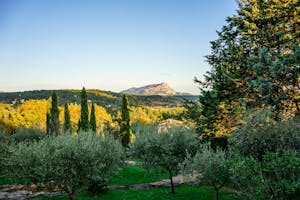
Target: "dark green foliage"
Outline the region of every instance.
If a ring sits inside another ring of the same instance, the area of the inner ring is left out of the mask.
[[[86,131],[88,131],[90,126],[89,125],[89,115],[87,99],[87,94],[84,86],[81,92],[81,113],[79,130]]]
[[[70,114],[68,106],[68,105],[66,102],[64,109],[64,133],[72,133],[72,128],[70,118]]]
[[[90,118],[90,127],[93,132],[96,133],[97,130],[95,129],[97,129],[96,122],[95,110],[94,103],[92,103],[91,113]]]
[[[239,2],[240,7],[235,15],[226,19],[227,23],[218,34],[218,39],[211,42],[211,54],[207,56],[207,61],[212,67],[211,71],[206,74],[204,81],[195,80],[200,86],[201,92],[200,99],[199,116],[195,118],[198,133],[205,137],[209,134],[209,137],[223,135],[228,136],[234,128],[241,123],[240,118],[250,109],[272,108],[272,118],[278,121],[299,112],[299,82],[300,70],[299,65],[300,61],[299,56],[299,38],[300,29],[298,24],[299,14],[299,1],[291,0],[284,2],[282,1],[244,0]]]
[[[51,117],[50,113],[47,112],[46,115],[46,135],[51,135]]]
[[[33,142],[41,140],[44,136],[44,133],[39,130],[32,128],[25,128],[19,127],[18,129],[17,127],[15,134],[13,134],[10,138],[11,141],[20,142]]]
[[[4,131],[0,129],[0,156],[1,154],[0,159],[0,179],[4,174],[5,166],[4,168],[5,162],[4,164],[5,160],[6,156],[7,158],[8,152],[9,136],[5,133],[4,132]]]
[[[259,49],[259,55],[249,58],[250,65],[253,72],[252,77],[247,77],[246,80],[252,93],[252,95],[255,99],[255,106],[264,107],[269,106],[273,108],[273,112],[274,114],[273,118],[278,121],[280,120],[280,114],[287,109],[291,109],[296,108],[298,113],[300,110],[298,105],[297,96],[298,92],[296,88],[298,88],[298,80],[300,72],[300,69],[296,66],[300,64],[300,61],[296,59],[296,54],[299,50],[299,47],[295,45],[293,49],[294,53],[282,56],[278,56],[274,50],[269,49],[265,47]],[[286,88],[290,88],[288,92]]]
[[[261,162],[258,161],[250,157],[239,157],[233,160],[231,164],[231,168],[232,178],[236,185],[249,199],[266,200],[291,200],[298,199],[300,192],[300,160],[299,153],[291,151],[279,151],[274,152],[269,152],[264,155]]]
[[[81,120],[79,118],[78,122],[78,126],[77,133],[81,132],[80,131],[81,124]]]
[[[59,116],[58,103],[58,99],[55,91],[53,91],[51,100],[50,117],[51,115],[50,122],[50,131],[52,135],[58,135],[59,133],[60,126],[59,121]]]
[[[121,116],[120,127],[120,136],[122,144],[124,147],[128,147],[128,146],[132,141],[134,138],[134,136],[131,128],[130,121],[129,108],[128,104],[128,100],[126,96],[127,95],[123,95],[122,102]]]
[[[246,124],[240,127],[234,131],[229,141],[231,150],[242,155],[246,156],[250,156],[256,159],[261,160],[263,156],[266,152],[274,152],[277,150],[288,150],[286,151],[294,150],[300,152],[300,120],[299,118],[292,120],[287,121],[274,124],[271,122],[266,121],[266,115],[271,115],[264,112],[262,113],[254,113],[254,116],[250,115]]]

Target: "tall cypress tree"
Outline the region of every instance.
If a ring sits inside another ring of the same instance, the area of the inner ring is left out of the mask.
[[[89,117],[88,107],[87,98],[87,94],[84,86],[81,93],[81,112],[80,125],[79,130],[86,131],[90,130],[89,129],[89,121],[88,117]]]
[[[51,118],[50,117],[51,126],[50,124],[51,130],[51,134],[56,135],[60,134],[59,133],[59,116],[58,103],[58,99],[55,91],[53,91],[52,95],[52,99],[50,112]]]
[[[92,103],[91,113],[90,118],[90,127],[92,131],[96,133],[96,121],[95,110],[94,103]]]
[[[72,133],[71,124],[70,118],[70,114],[68,106],[68,105],[66,102],[64,109],[64,132],[67,133]]]
[[[51,116],[49,112],[47,112],[46,115],[46,135],[50,135],[51,133]]]
[[[79,118],[78,122],[78,126],[77,133],[81,130],[80,126],[81,128],[81,122]]]
[[[121,113],[122,111],[121,117],[122,117],[120,125],[120,135],[122,144],[124,147],[128,147],[129,144],[134,138],[130,124],[130,117],[128,105],[128,100],[126,96],[127,95],[123,95],[122,102],[122,108]]]

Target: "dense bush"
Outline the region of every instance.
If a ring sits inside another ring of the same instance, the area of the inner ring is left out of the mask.
[[[82,189],[85,189],[93,183],[104,186],[107,182],[111,172],[120,160],[122,150],[121,145],[108,135],[98,135],[83,132],[75,136],[67,135],[62,135],[55,137],[48,137],[40,141],[31,143],[25,142],[18,143],[9,147],[10,156],[7,160],[6,169],[11,178],[26,180],[33,183],[54,181],[63,190],[68,193],[71,199],[75,199],[75,194]]]
[[[0,159],[0,176],[3,176],[4,172],[2,171],[6,168],[2,167],[4,166],[4,162],[7,155],[8,149],[9,138],[7,134],[5,133],[4,132],[4,131],[0,129],[0,156],[1,154]]]
[[[282,152],[269,152],[264,155],[261,162],[251,157],[239,157],[233,160],[231,167],[232,180],[236,183],[236,185],[249,199],[266,200],[270,199],[271,200],[284,200],[286,199],[291,200],[298,199],[300,195],[300,159],[299,155],[295,152],[289,152],[286,151]]]
[[[225,151],[218,149],[215,150],[211,148],[209,144],[203,144],[201,148],[199,149],[194,157],[190,157],[190,156],[186,158],[183,164],[183,172],[186,174],[191,174],[196,173],[198,178],[203,182],[207,183],[213,186],[216,193],[216,199],[219,200],[219,190],[225,185],[229,178],[229,166]]]
[[[248,119],[245,124],[233,132],[229,141],[229,145],[231,149],[235,152],[245,156],[251,156],[258,160],[262,160],[263,155],[267,152],[274,152],[279,149],[284,150],[297,150],[300,154],[300,118],[296,119],[277,123],[273,123],[268,121],[268,116],[264,113],[260,113]]]
[[[21,127],[17,128],[14,134],[10,137],[11,139],[12,140],[16,142],[21,142],[26,141],[28,142],[33,141],[37,141],[43,138],[44,137],[44,133],[39,130],[32,128],[24,128]]]
[[[169,131],[164,133],[157,133],[157,129],[144,129],[145,131],[139,130],[141,131],[137,132],[136,139],[131,146],[132,154],[136,157],[143,160],[146,165],[150,166],[159,167],[165,170],[169,173],[171,185],[171,192],[174,193],[173,176],[180,169],[180,165],[186,157],[187,153],[194,154],[198,145],[195,134],[190,131],[190,130],[182,128],[178,128],[176,129],[169,129]]]
[[[300,195],[300,131],[300,119],[296,118],[292,120],[277,122],[271,120],[270,112],[267,110],[254,113],[247,119],[245,124],[236,129],[229,140],[229,147],[234,152],[235,157],[232,162],[231,168],[233,181],[235,182],[237,187],[244,192],[249,199],[296,199],[296,197]]]

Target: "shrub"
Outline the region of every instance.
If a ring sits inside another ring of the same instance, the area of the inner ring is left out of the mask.
[[[32,128],[24,128],[20,127],[16,129],[15,134],[14,133],[11,137],[11,141],[12,140],[16,142],[21,142],[25,141],[29,142],[33,141],[37,141],[43,138],[44,136],[43,132],[40,131],[36,129]]]
[[[297,199],[300,195],[300,158],[298,153],[294,152],[282,151],[284,152],[267,152],[263,157],[261,163],[253,158],[239,157],[233,160],[231,166],[231,170],[232,178],[236,185],[249,199],[265,200],[270,199],[283,200],[287,199],[290,200]]]
[[[229,141],[229,145],[231,149],[235,152],[245,156],[251,156],[256,159],[262,160],[263,156],[266,152],[274,152],[279,149],[284,150],[295,150],[300,152],[300,131],[299,133],[300,125],[300,118],[296,119],[277,123],[271,123],[267,121],[269,117],[258,114],[250,119],[242,126],[233,132]]]
[[[167,132],[163,133],[157,133],[157,129],[148,129],[148,131],[142,132],[142,131],[137,133],[136,139],[131,146],[132,155],[143,160],[146,166],[150,166],[159,167],[165,170],[169,173],[170,179],[171,192],[174,193],[173,175],[180,169],[180,165],[184,160],[188,152],[194,154],[196,150],[197,145],[196,138],[195,134],[184,128],[178,129],[171,129]]]
[[[80,133],[78,136],[62,135],[55,137],[48,137],[40,141],[31,143],[23,142],[13,145],[10,148],[11,155],[7,161],[7,169],[12,178],[27,180],[34,183],[39,182],[45,182],[54,181],[63,190],[69,194],[70,199],[75,199],[76,193],[82,189],[86,189],[92,183],[96,183],[103,186],[108,182],[108,179],[112,171],[120,161],[122,149],[121,145],[108,135],[96,135],[92,133]]]
[[[183,172],[186,174],[197,173],[200,180],[209,184],[213,186],[216,194],[216,199],[219,200],[219,190],[225,185],[229,178],[229,166],[225,151],[219,149],[213,150],[210,146],[210,144],[204,144],[198,151],[194,157],[190,157],[190,156],[186,158],[183,164]]]
[[[7,134],[5,134],[3,130],[0,130],[0,156],[1,154],[0,159],[0,176],[3,176],[4,175],[4,171],[2,170],[6,169],[4,167],[4,163],[5,165],[4,161],[7,156],[8,152],[8,146],[9,138]]]

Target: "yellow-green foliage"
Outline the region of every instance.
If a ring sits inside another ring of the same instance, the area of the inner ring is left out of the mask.
[[[1,121],[14,127],[27,127],[25,128],[33,127],[43,131],[45,131],[46,127],[46,113],[49,108],[49,101],[45,100],[29,100],[22,104],[17,107],[14,107],[8,104],[0,104],[0,119]],[[112,120],[111,116],[106,112],[105,108],[101,107],[102,106],[95,105],[95,110],[97,126],[97,130],[100,131],[103,127],[105,122],[111,122]],[[76,104],[70,104],[69,107],[73,132],[77,130],[77,124],[80,117],[80,105]],[[59,107],[59,120],[61,125],[63,124],[64,116],[64,109],[61,107]]]
[[[140,122],[144,124],[149,124],[154,122],[158,122],[163,120],[167,118],[173,118],[180,115],[185,109],[186,108],[178,107],[169,108],[157,107],[130,107],[130,112],[131,122]]]
[[[112,118],[110,114],[107,113],[105,108],[102,107],[95,104],[95,110],[96,120],[97,130],[99,131],[103,129],[105,123],[107,122],[111,123],[112,122]],[[80,116],[80,112],[81,110],[80,105],[76,104],[70,104],[69,107],[70,114],[72,127],[73,132],[77,130],[78,120],[79,122]],[[60,121],[63,122],[64,116],[64,111],[62,107],[62,112],[60,112]],[[89,113],[91,109],[91,105],[89,105]]]
[[[16,108],[10,105],[6,104],[1,104],[0,107],[0,118],[2,121],[11,125],[14,127],[27,127],[25,128],[33,127],[37,128],[41,130],[45,130],[45,125],[47,106],[47,101],[45,100],[29,100],[24,103]]]

